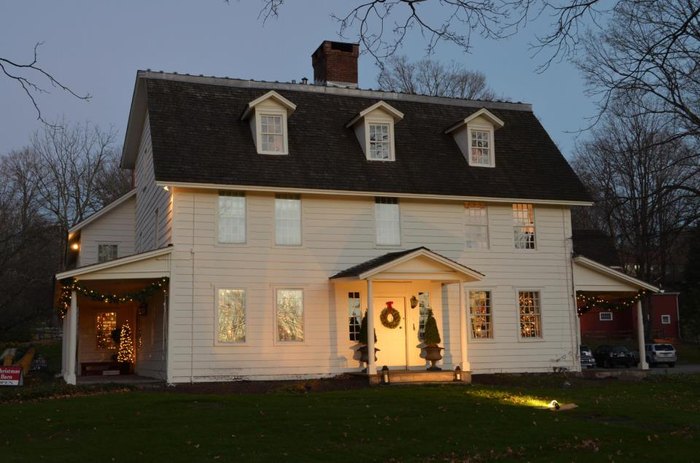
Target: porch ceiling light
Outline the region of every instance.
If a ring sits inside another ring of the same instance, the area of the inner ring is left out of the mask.
[[[75,242],[70,245],[70,249],[77,252],[80,248],[80,246],[78,242]]]

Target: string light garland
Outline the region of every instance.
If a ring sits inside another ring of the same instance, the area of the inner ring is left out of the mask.
[[[71,301],[71,295],[73,291],[92,300],[103,302],[109,304],[122,304],[136,301],[143,302],[154,293],[167,285],[169,278],[164,277],[149,284],[140,290],[118,294],[112,293],[103,293],[83,286],[79,281],[74,278],[69,278],[59,281],[62,286],[56,309],[60,318],[63,319],[70,307]]]
[[[595,308],[608,311],[613,310],[624,310],[634,306],[637,302],[647,295],[647,291],[642,290],[632,297],[613,301],[609,301],[597,296],[589,296],[579,293],[576,295],[577,303],[577,311],[579,316],[584,314]]]

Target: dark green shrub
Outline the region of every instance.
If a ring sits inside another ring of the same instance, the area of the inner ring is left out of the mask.
[[[441,341],[440,335],[435,318],[434,318],[432,310],[428,310],[428,317],[426,321],[424,337],[424,343],[427,345],[438,345]]]

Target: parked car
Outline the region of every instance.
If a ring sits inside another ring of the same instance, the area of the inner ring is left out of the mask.
[[[651,366],[655,366],[664,363],[670,367],[674,367],[677,360],[677,354],[673,345],[669,344],[645,344],[645,355],[647,363]]]
[[[596,362],[592,352],[590,348],[585,345],[580,345],[580,360],[582,368],[592,368],[596,366]]]
[[[626,368],[636,365],[637,362],[632,352],[626,346],[621,346],[601,345],[595,349],[594,354],[595,361],[597,366],[607,368],[621,366]]]

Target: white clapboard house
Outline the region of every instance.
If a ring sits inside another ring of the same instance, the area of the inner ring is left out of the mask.
[[[322,377],[363,370],[356,354],[360,318],[365,311],[378,340],[369,337],[369,347],[378,349],[376,362],[370,358],[370,373],[386,365],[390,371],[426,370],[419,348],[428,311],[434,312],[442,339],[444,371],[460,367],[465,374],[580,370],[577,297],[634,297],[652,287],[572,252],[570,207],[591,205],[587,192],[536,117],[529,104],[455,99],[357,89],[358,45],[326,41],[313,53],[314,83],[282,83],[138,71],[123,149],[122,167],[133,170],[133,191],[70,229],[69,242],[73,268],[57,275],[57,290],[64,313],[63,377],[73,384],[83,375],[114,374],[118,343],[112,332],[129,325],[134,373],[172,383]],[[400,319],[380,316],[390,300]]]

